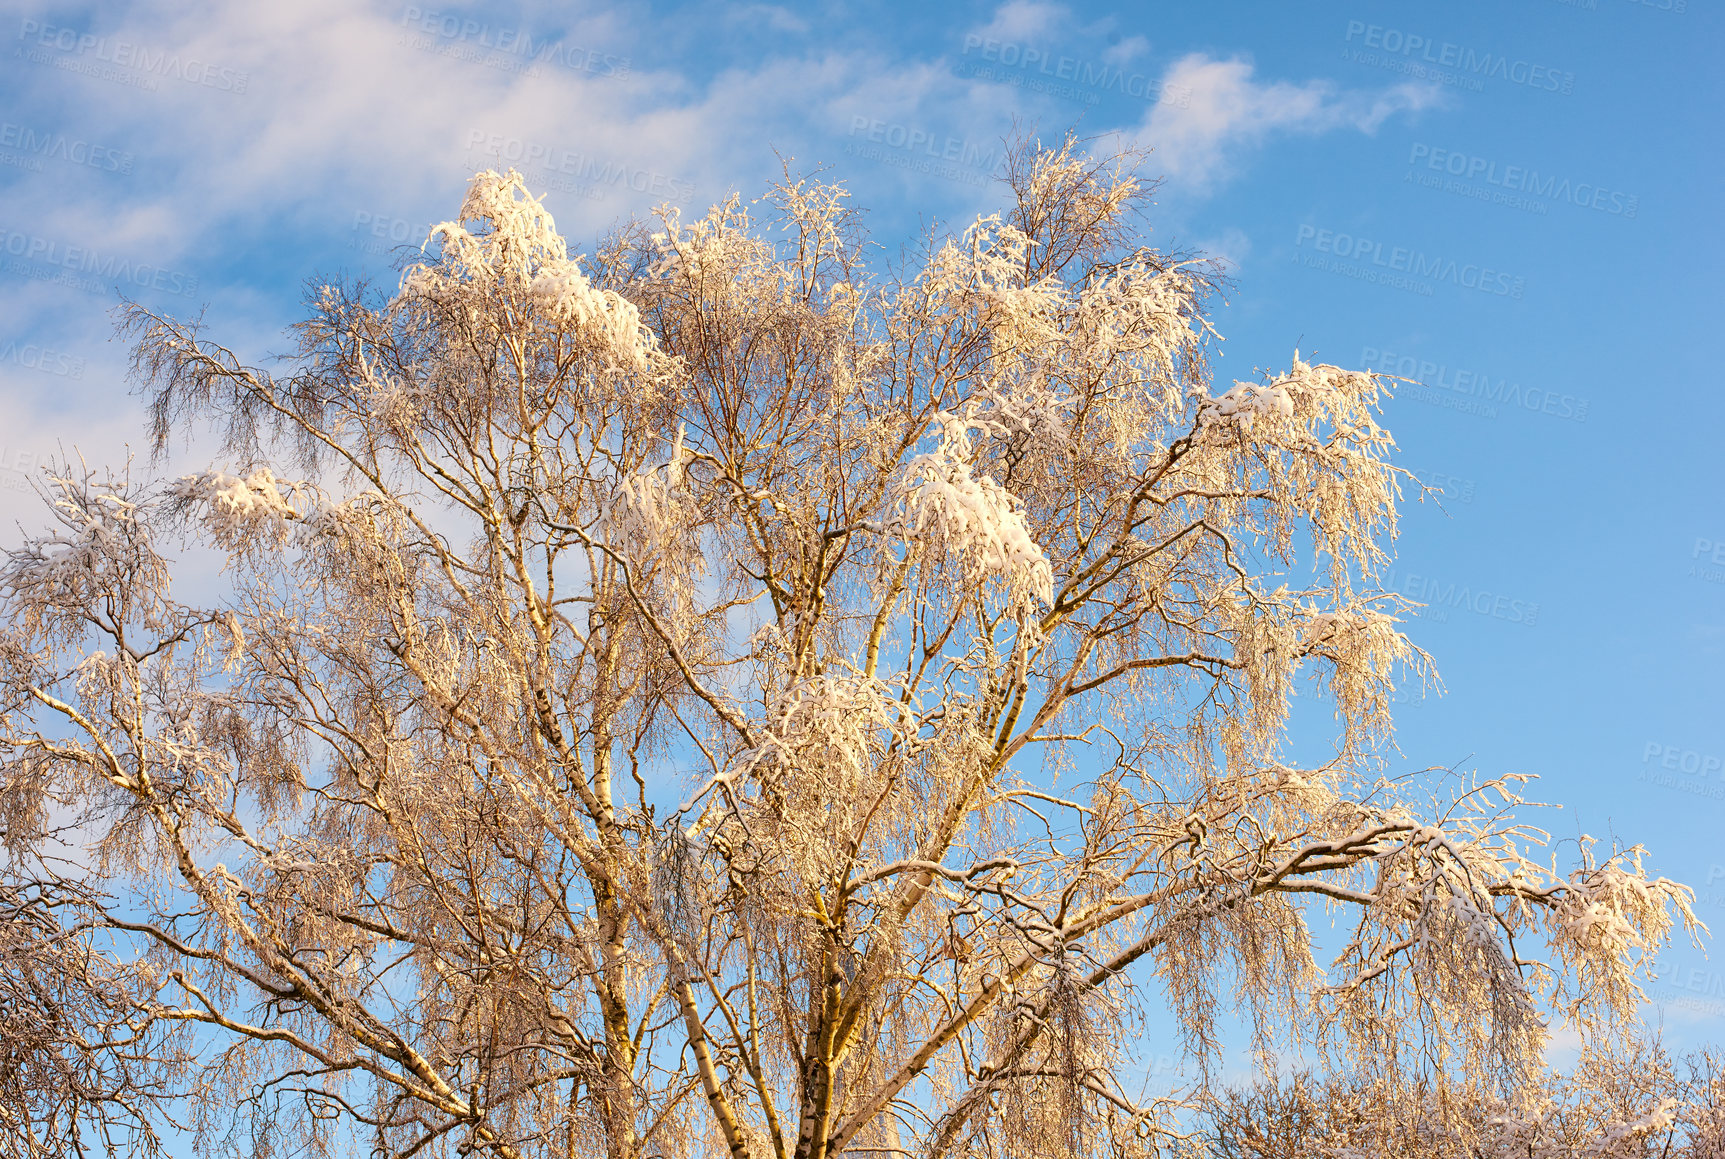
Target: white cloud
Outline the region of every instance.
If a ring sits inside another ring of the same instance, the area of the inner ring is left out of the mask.
[[[856,178],[862,198],[917,182],[921,212],[942,217],[973,206],[977,191],[875,163],[848,161],[846,129],[858,115],[893,120],[964,139],[993,140],[1008,126],[1023,94],[1007,86],[971,84],[952,76],[942,61],[891,60],[861,48],[822,46],[761,60],[753,53],[698,79],[681,69],[650,64],[652,28],[597,7],[492,19],[482,40],[457,24],[426,31],[397,3],[380,10],[333,0],[260,5],[228,0],[147,0],[98,12],[92,23],[72,14],[38,16],[39,25],[85,28],[99,38],[206,63],[246,79],[241,93],[47,48],[41,63],[20,59],[7,77],[8,119],[123,147],[137,158],[133,175],[26,173],[0,186],[0,218],[11,230],[84,251],[203,276],[195,295],[158,298],[170,313],[190,314],[209,301],[211,330],[249,360],[284,347],[279,330],[294,315],[293,290],[304,276],[331,269],[330,250],[350,269],[366,260],[345,247],[358,213],[401,224],[435,222],[451,215],[474,168],[518,164],[578,248],[618,219],[673,199],[695,214],[736,187],[751,195],[779,173],[775,147],[805,166],[834,162],[834,176]],[[113,294],[55,285],[41,276],[0,279],[1,340],[45,342],[89,359],[88,377],[68,382],[34,372],[0,379],[9,398],[21,401],[35,388],[63,392],[74,409],[125,407],[121,346],[110,342]],[[571,58],[601,53],[592,69],[530,63],[487,45],[519,31],[566,47]],[[656,178],[644,192],[613,183],[586,197],[557,168],[569,159]],[[1036,5],[1007,6],[1022,30],[1042,20]],[[751,18],[785,25],[781,10],[762,5],[740,10]],[[492,136],[515,144],[516,157],[486,155]],[[92,65],[153,89],[68,69]],[[530,145],[548,163],[532,166],[521,154]],[[670,182],[694,196],[665,196]]]
[[[1220,60],[1193,53],[1175,62],[1163,79],[1164,98],[1150,110],[1138,132],[1139,141],[1155,150],[1151,165],[1173,181],[1200,191],[1228,177],[1244,151],[1277,134],[1316,134],[1346,127],[1371,134],[1392,114],[1434,107],[1442,98],[1434,86],[1402,84],[1378,91],[1341,91],[1330,81],[1318,80],[1301,83],[1256,81],[1252,63],[1238,58]]]
[[[775,31],[794,33],[806,33],[810,27],[809,23],[787,8],[776,5],[757,3],[726,10],[726,19],[734,23],[762,24]]]
[[[699,190],[699,209],[734,186],[750,189],[778,170],[773,147],[795,152],[813,137],[827,142],[858,114],[915,122],[956,136],[993,138],[1009,122],[1023,95],[1007,86],[971,84],[951,75],[941,61],[890,61],[863,50],[823,48],[725,67],[698,83],[682,72],[642,64],[651,30],[604,13],[545,22],[527,31],[616,58],[637,57],[618,76],[541,64],[527,76],[520,60],[467,36],[427,32],[396,6],[380,13],[336,0],[300,0],[288,6],[225,2],[186,7],[149,0],[95,31],[114,40],[157,46],[246,74],[247,90],[240,94],[169,80],[150,93],[47,66],[23,64],[19,79],[27,96],[47,107],[72,108],[91,138],[121,141],[151,165],[154,181],[82,185],[70,198],[45,198],[39,185],[18,182],[0,194],[5,219],[94,248],[127,249],[164,264],[215,256],[284,228],[284,211],[304,218],[320,208],[345,226],[359,209],[412,221],[438,220],[458,202],[462,183],[475,167],[512,161],[485,153],[494,136],[557,161],[565,154],[664,175]],[[663,198],[616,187],[599,199],[552,191],[551,202],[567,232],[591,232]],[[1030,36],[1065,9],[1017,0],[996,13],[1000,30]],[[724,12],[785,27],[798,19],[785,9],[759,3]],[[517,24],[499,20],[486,34],[518,30]],[[824,154],[805,162],[841,160]]]
[[[563,47],[552,63],[489,48],[462,30],[446,36],[402,20],[402,7],[381,13],[330,0],[300,0],[290,5],[140,6],[96,32],[112,41],[154,46],[246,76],[245,92],[232,92],[164,78],[149,92],[49,67],[24,65],[26,85],[47,104],[73,108],[92,136],[122,140],[153,169],[154,184],[135,181],[109,198],[93,187],[53,209],[65,222],[42,222],[96,241],[137,243],[165,262],[219,228],[232,235],[235,220],[257,223],[278,216],[282,207],[335,197],[362,205],[395,205],[402,213],[436,189],[444,202],[459,194],[469,130],[534,123],[549,144],[663,168],[676,165],[703,136],[658,113],[687,101],[688,87],[681,76],[622,66],[635,35],[606,14],[528,30],[538,40]],[[518,26],[499,21],[485,32],[492,37]],[[110,211],[117,200],[130,220],[115,220]],[[569,68],[566,60],[586,61],[599,52],[591,67]]]
[[[1547,1067],[1560,1072],[1569,1070],[1579,1056],[1584,1045],[1584,1038],[1577,1028],[1565,1022],[1559,1024],[1550,1034],[1544,1050],[1544,1060]]]
[[[1123,38],[1107,47],[1102,54],[1102,58],[1106,63],[1115,67],[1123,67],[1149,52],[1151,46],[1149,40],[1141,35],[1132,35]]]
[[[1252,247],[1250,237],[1241,229],[1230,225],[1216,235],[1195,238],[1190,247],[1207,257],[1217,259],[1224,264],[1230,276],[1237,274],[1243,267]]]
[[[1038,0],[1009,0],[996,9],[989,23],[974,30],[975,34],[990,39],[1021,44],[1047,38],[1070,14],[1065,5],[1042,2]]]

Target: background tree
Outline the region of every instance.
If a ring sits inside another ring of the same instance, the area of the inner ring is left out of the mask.
[[[1364,1067],[1353,1075],[1331,1074],[1319,1080],[1306,1073],[1222,1093],[1205,1113],[1204,1153],[1222,1159],[1367,1159],[1714,1159],[1725,1154],[1725,1061],[1710,1049],[1674,1061],[1656,1039],[1632,1039],[1608,1050],[1588,1049],[1567,1074],[1545,1076],[1507,1093],[1441,1074],[1422,1076],[1412,1082],[1388,1081]]]
[[[158,451],[206,423],[221,441],[220,465],[158,485],[66,467],[46,480],[58,528],[11,551],[3,571],[5,784],[10,874],[79,884],[78,922],[133,939],[131,1019],[180,1030],[195,1124],[216,1147],[506,1155],[733,1156],[1155,1154],[1211,1089],[1225,1012],[1242,1011],[1260,1048],[1302,1041],[1339,1068],[1367,1056],[1386,1076],[1428,1069],[1512,1087],[1538,1073],[1547,1011],[1605,1038],[1641,997],[1635,980],[1678,921],[1694,927],[1687,889],[1642,873],[1639,849],[1584,852],[1572,869],[1531,859],[1543,835],[1511,818],[1518,783],[1384,775],[1393,689],[1429,672],[1377,581],[1404,481],[1376,415],[1379,379],[1308,362],[1214,393],[1205,360],[1213,268],[1145,247],[1133,158],[1090,161],[1070,144],[1014,154],[1006,209],[879,272],[841,189],[787,177],[755,212],[735,197],[692,223],[670,210],[577,259],[516,174],[482,173],[387,300],[358,285],[314,284],[289,370],[255,369],[187,324],[132,305],[124,313]],[[1201,1078],[1168,1098],[1133,1081],[1135,1032],[1151,1002],[1171,1008]],[[1328,688],[1338,726],[1332,758],[1313,768],[1288,764],[1290,694],[1307,677]],[[172,535],[224,556],[223,589],[188,601],[170,586]],[[1345,946],[1327,969],[1314,956],[1327,911],[1346,914]],[[81,863],[47,862],[48,820],[75,826]]]

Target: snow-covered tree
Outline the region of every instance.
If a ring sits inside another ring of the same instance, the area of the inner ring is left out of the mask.
[[[1201,1145],[1190,1152],[1208,1159],[1721,1159],[1725,1154],[1725,1060],[1712,1050],[1674,1061],[1658,1042],[1632,1038],[1609,1049],[1590,1047],[1569,1073],[1546,1075],[1507,1092],[1441,1074],[1401,1082],[1363,1068],[1352,1075],[1331,1074],[1320,1081],[1307,1073],[1224,1092],[1208,1106]]]
[[[840,188],[788,177],[754,208],[735,198],[688,222],[671,209],[577,257],[517,174],[482,173],[387,299],[354,284],[315,288],[287,368],[250,367],[194,326],[132,305],[124,315],[158,453],[209,430],[224,456],[206,469],[150,482],[65,464],[44,479],[56,527],[11,549],[0,572],[0,704],[7,891],[55,888],[55,951],[134,1035],[168,1034],[147,1054],[70,1025],[44,1048],[6,1027],[5,1058],[76,1057],[140,1090],[187,1093],[178,1117],[217,1150],[651,1157],[1154,1155],[1169,1147],[1211,1093],[1227,1015],[1239,1011],[1264,1054],[1297,1042],[1339,1070],[1368,1057],[1383,1076],[1432,1072],[1508,1090],[1536,1079],[1551,1017],[1608,1040],[1634,1011],[1651,957],[1692,916],[1689,890],[1643,873],[1639,849],[1594,850],[1560,866],[1514,810],[1518,781],[1391,775],[1389,705],[1398,683],[1427,678],[1427,659],[1398,629],[1404,602],[1378,585],[1404,484],[1377,416],[1380,379],[1301,359],[1255,382],[1211,383],[1213,267],[1146,248],[1139,219],[1148,191],[1123,160],[1092,161],[1068,145],[1014,156],[1007,207],[883,272]],[[1173,1093],[1139,1083],[1136,1029],[1151,1008],[1171,1010],[1200,1077]],[[1290,696],[1301,680],[1321,681],[1336,712],[1334,753],[1313,766],[1289,755]],[[10,1129],[46,1139],[52,1125],[0,1075]],[[176,544],[226,561],[187,597]]]

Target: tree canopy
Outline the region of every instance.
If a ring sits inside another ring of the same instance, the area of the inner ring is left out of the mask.
[[[387,296],[348,281],[313,282],[287,366],[252,367],[191,323],[128,304],[123,317],[158,453],[207,430],[221,457],[205,469],[142,479],[67,462],[43,476],[53,524],[9,551],[0,570],[0,815],[5,841],[3,984],[15,995],[0,1023],[0,1116],[33,1155],[96,1138],[143,1149],[168,1116],[218,1150],[649,1157],[1154,1155],[1205,1145],[1189,1113],[1216,1105],[1225,1020],[1241,1015],[1264,1059],[1297,1044],[1331,1073],[1513,1093],[1537,1085],[1553,1018],[1607,1047],[1625,1040],[1654,954],[1679,929],[1698,930],[1688,889],[1643,872],[1641,849],[1583,846],[1568,864],[1515,812],[1521,780],[1394,772],[1390,703],[1431,665],[1401,629],[1408,602],[1378,585],[1405,490],[1419,492],[1378,420],[1385,379],[1301,359],[1254,382],[1212,382],[1214,265],[1145,245],[1148,186],[1128,158],[1091,159],[1071,143],[1013,153],[1003,209],[886,265],[876,260],[843,188],[789,175],[760,201],[629,224],[580,257],[515,173],[482,172]],[[1315,766],[1289,756],[1290,697],[1304,680],[1320,684],[1335,709],[1334,752]],[[1170,1091],[1143,1082],[1137,1027],[1171,1010],[1198,1078]],[[224,561],[193,584],[175,546]]]

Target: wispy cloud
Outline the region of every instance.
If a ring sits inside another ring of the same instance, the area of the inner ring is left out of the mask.
[[[363,260],[328,233],[351,231],[359,215],[404,225],[447,218],[474,168],[515,163],[543,190],[571,238],[590,238],[623,215],[645,212],[671,188],[695,192],[681,201],[696,213],[731,189],[755,190],[778,173],[774,149],[858,184],[860,205],[875,192],[919,190],[913,217],[959,219],[997,196],[983,181],[943,181],[910,164],[854,163],[845,152],[859,119],[904,146],[886,160],[922,162],[926,141],[981,156],[1021,117],[1058,132],[1071,112],[1016,86],[966,81],[942,57],[888,56],[877,47],[820,41],[765,55],[732,54],[701,69],[657,63],[650,31],[603,11],[534,11],[490,23],[434,17],[428,6],[357,7],[340,0],[303,0],[291,5],[146,1],[95,15],[39,13],[14,27],[21,44],[51,28],[73,28],[106,46],[67,53],[60,37],[35,61],[20,58],[3,83],[12,119],[123,145],[136,159],[131,173],[48,185],[54,174],[18,171],[0,189],[0,218],[34,237],[199,278],[196,295],[163,301],[181,314],[212,302],[211,321],[249,357],[276,348],[301,278],[327,266],[330,252]],[[1156,148],[1156,162],[1190,191],[1216,183],[1274,134],[1374,129],[1392,114],[1432,103],[1425,89],[1346,92],[1327,84],[1260,81],[1248,62],[1189,56],[1171,66],[1163,83],[1190,90],[1188,101],[1158,104],[1126,131]],[[108,342],[113,291],[55,283],[48,271],[0,280],[0,307],[11,320],[0,338],[36,341],[87,359],[87,373],[75,381],[0,366],[12,403],[9,421],[53,441],[65,435],[52,413],[74,399],[120,401],[124,350]],[[993,10],[985,34],[1028,43],[1103,36],[1113,28],[1076,29],[1064,5],[1015,0]],[[650,177],[582,197],[558,180],[571,158]],[[793,32],[800,14],[763,3],[710,13],[714,29],[745,19]],[[1148,54],[1142,36],[1094,49],[1118,66]],[[150,67],[113,63],[119,44],[148,47]],[[218,70],[213,81],[185,70],[190,61]],[[517,145],[488,155],[494,136]],[[1220,246],[1238,261],[1242,239]]]
[[[1312,135],[1346,128],[1372,134],[1390,116],[1437,106],[1443,98],[1436,86],[1407,84],[1371,91],[1343,90],[1327,79],[1299,83],[1256,80],[1253,63],[1239,58],[1217,59],[1200,53],[1188,55],[1175,62],[1164,77],[1163,92],[1178,94],[1179,100],[1165,99],[1151,108],[1137,132],[1139,142],[1154,148],[1155,166],[1165,176],[1193,190],[1202,192],[1230,176],[1251,151],[1278,135]]]
[[[1119,38],[1113,42],[1102,52],[1102,59],[1113,66],[1123,67],[1142,56],[1147,55],[1150,49],[1150,42],[1145,36],[1135,34]]]
[[[1009,0],[997,8],[988,23],[974,30],[978,35],[1001,41],[1021,42],[1038,40],[1048,37],[1064,22],[1069,19],[1070,13],[1066,6],[1034,0]]]
[[[751,3],[726,10],[726,19],[733,23],[756,26],[764,26],[774,31],[790,33],[806,33],[810,27],[808,22],[786,7],[762,3]]]

